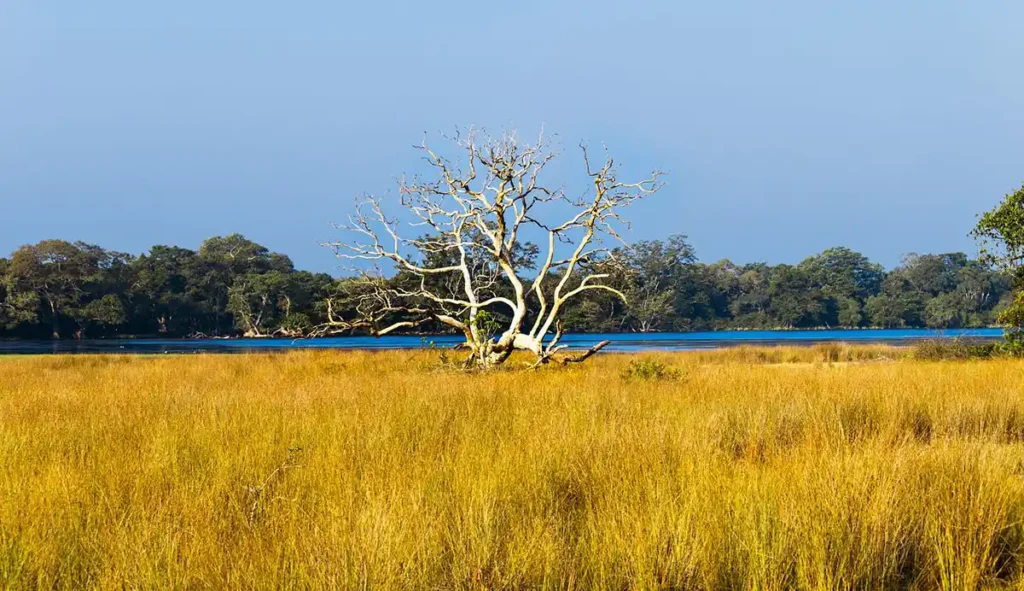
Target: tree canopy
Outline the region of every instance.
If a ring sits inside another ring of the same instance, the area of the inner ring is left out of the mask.
[[[289,259],[237,234],[207,239],[197,251],[171,246],[155,246],[147,253],[137,257],[83,243],[49,240],[21,247],[0,264],[0,336],[34,338],[47,337],[107,337],[119,335],[216,336],[245,335],[249,336],[300,335],[318,320],[315,303],[327,297],[334,280],[330,275],[296,271]]]
[[[1010,276],[1015,294],[1010,302],[1001,311],[997,321],[1007,326],[1006,337],[1007,345],[1018,354],[1024,353],[1024,186],[1013,193],[1007,194],[995,208],[981,215],[973,232],[981,248],[981,264],[993,265],[1003,270]],[[978,294],[980,290],[984,290],[984,283],[982,279],[971,293]]]
[[[1003,323],[1014,326],[1013,273],[989,257],[974,261],[962,253],[909,255],[898,267],[887,270],[848,248],[832,248],[794,264],[701,262],[685,236],[677,235],[664,240],[645,241],[617,250],[617,264],[593,267],[627,296],[625,302],[606,291],[594,291],[567,304],[563,317],[566,332],[624,332],[839,327],[920,327],[943,328],[991,326]],[[350,316],[364,289],[350,279],[297,270],[289,259],[239,235],[212,238],[195,250],[173,246],[155,246],[138,257],[82,243],[48,240],[19,248],[7,258],[0,258],[0,338],[97,338],[134,335],[279,336],[308,335],[327,322],[329,308],[335,315]],[[527,273],[538,273],[536,248],[526,243],[515,252],[516,267]],[[408,274],[399,273],[381,280],[407,288],[420,282]],[[444,332],[450,328],[437,322],[420,325],[421,332]],[[382,321],[401,321],[403,313],[395,312]],[[527,320],[536,316],[533,306],[526,311]]]

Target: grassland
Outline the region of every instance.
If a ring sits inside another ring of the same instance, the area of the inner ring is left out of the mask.
[[[541,588],[562,589],[945,589],[1018,588],[1024,581],[1024,365],[1014,361],[923,362],[890,349],[830,347],[643,356],[667,365],[662,379],[627,378],[632,356],[604,355],[572,368],[470,375],[438,370],[436,354],[416,352],[154,357],[106,356],[1,358],[0,363],[0,588],[412,589]]]

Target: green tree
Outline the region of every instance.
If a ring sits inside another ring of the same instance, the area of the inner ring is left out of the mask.
[[[293,287],[290,274],[282,271],[270,271],[265,273],[250,273],[236,279],[229,289],[229,302],[228,309],[233,315],[236,325],[246,337],[262,337],[269,336],[284,318],[291,313],[290,296]]]
[[[865,310],[870,326],[884,328],[899,328],[907,326],[907,319],[909,312],[907,303],[904,298],[886,293],[881,293],[868,299],[865,305]]]
[[[868,299],[864,306],[870,326],[886,328],[918,327],[923,326],[923,318],[925,302],[928,296],[916,288],[906,276],[905,269],[897,268],[888,274],[882,282],[880,293]]]
[[[923,255],[911,254],[906,257],[900,269],[902,275],[912,289],[922,293],[927,297],[932,297],[952,291],[956,288],[958,272],[968,264],[968,257],[963,253],[945,253],[943,254],[927,254]]]
[[[93,300],[75,310],[75,318],[81,328],[81,332],[85,332],[94,327],[104,331],[111,328],[123,325],[128,322],[128,312],[120,296],[110,293]]]
[[[194,279],[199,269],[198,253],[184,248],[158,245],[151,248],[149,252],[137,258],[133,263],[135,278],[133,291],[137,314],[144,331],[153,331],[163,334],[185,334],[202,329],[201,306],[196,300],[196,289]]]
[[[1024,352],[1024,186],[1013,193],[1005,195],[1002,201],[993,209],[981,215],[972,233],[979,243],[982,261],[1005,270],[1012,278],[1015,295],[1010,305],[1003,310],[998,319],[1006,325],[1005,337],[1009,348],[1018,353]]]
[[[334,283],[334,279],[326,273],[313,273],[305,271],[295,271],[290,278],[290,289],[285,295],[284,302],[284,313],[278,327],[283,334],[294,335],[306,334],[316,326],[321,324],[327,320],[319,311],[316,304],[328,295]]]
[[[620,251],[621,260],[628,270],[629,283],[626,292],[626,311],[625,324],[632,330],[639,332],[648,332],[662,329],[671,325],[676,318],[678,308],[689,306],[692,295],[692,266],[696,259],[695,251],[683,235],[675,235],[664,241],[642,241]]]
[[[39,317],[39,299],[36,293],[29,290],[19,289],[15,277],[10,271],[10,261],[6,259],[0,259],[0,331],[11,331],[22,325],[33,325],[38,323]]]
[[[684,330],[707,330],[725,327],[732,320],[731,301],[738,296],[740,268],[727,259],[712,264],[694,263],[686,268],[681,287],[682,297],[677,299],[678,303],[674,328]]]
[[[881,265],[872,262],[862,254],[845,247],[833,247],[803,261],[800,266],[811,275],[813,280],[827,297],[864,300],[877,293],[884,277],[884,270]]]
[[[582,293],[579,297],[567,302],[561,319],[565,330],[572,332],[592,332],[596,333],[619,332],[630,329],[625,325],[628,313],[627,305],[620,297],[602,290],[594,290]],[[605,260],[596,262],[591,268],[592,272],[608,275],[607,284],[619,286],[627,289],[631,282],[630,269],[619,261]],[[552,286],[556,284],[559,277],[552,273],[550,279],[545,282],[544,290],[547,301],[551,301],[553,294]],[[530,317],[535,320],[537,303],[534,299]]]
[[[224,237],[213,237],[203,242],[198,251],[198,261],[191,282],[193,300],[199,302],[211,319],[207,326],[213,334],[219,334],[232,332],[236,324],[229,310],[230,290],[236,279],[247,275],[264,273],[273,267],[291,269],[291,261],[283,255],[276,255],[263,246],[249,240],[240,234],[234,234]]]
[[[7,282],[8,270],[10,262],[7,258],[0,257],[0,332],[7,328],[10,321],[11,310],[10,309],[11,304],[9,300],[8,293]]]
[[[769,314],[772,304],[771,278],[773,269],[765,263],[754,263],[741,267],[738,271],[736,293],[729,306],[732,316],[739,327],[748,328],[767,328],[772,326],[773,322]]]
[[[884,277],[884,269],[861,254],[844,247],[833,247],[801,262],[799,268],[808,274],[814,287],[820,293],[822,309],[820,321],[827,325],[835,324],[850,327],[860,326],[864,322],[863,306],[868,298],[878,293]]]
[[[1003,299],[1011,290],[1012,285],[1010,277],[1006,274],[993,269],[979,261],[970,261],[958,274],[955,292],[965,311],[966,325],[971,326],[986,326],[994,323],[996,318],[995,309]]]
[[[968,311],[963,307],[964,300],[955,293],[950,292],[941,294],[930,299],[926,303],[924,309],[925,324],[930,328],[957,328],[964,325],[968,317]]]
[[[780,265],[772,269],[769,285],[770,302],[770,315],[779,326],[790,328],[804,328],[825,325],[824,318],[826,310],[825,299],[810,273],[804,268],[787,265]]]
[[[22,246],[12,254],[8,268],[8,291],[21,301],[21,318],[30,321],[44,321],[49,324],[53,338],[60,338],[62,325],[80,313],[79,308],[83,303],[83,296],[86,285],[99,268],[93,251],[62,240],[45,240],[37,244]],[[33,316],[29,308],[29,302],[34,299],[36,312]]]
[[[862,304],[858,299],[847,297],[841,297],[836,300],[836,305],[837,311],[836,318],[840,326],[851,327],[856,327],[860,326],[864,323],[865,317]]]
[[[14,317],[14,309],[12,297],[8,292],[8,269],[10,263],[8,259],[0,257],[0,335],[15,324]]]
[[[104,249],[100,247],[79,242],[75,245],[93,265],[92,274],[87,277],[80,305],[71,316],[77,322],[76,337],[80,338],[88,334],[101,335],[120,332],[130,321],[129,310],[129,302],[133,296],[132,287],[134,283],[133,255]]]

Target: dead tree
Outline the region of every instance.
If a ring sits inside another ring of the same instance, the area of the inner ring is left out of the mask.
[[[610,274],[601,270],[614,255],[607,242],[621,240],[617,227],[624,225],[619,213],[633,202],[658,190],[662,185],[660,170],[638,182],[620,182],[615,163],[606,149],[602,163],[595,165],[585,145],[580,146],[589,189],[579,197],[569,197],[564,188],[545,185],[541,174],[558,154],[546,146],[543,135],[535,144],[521,143],[513,132],[490,138],[471,130],[452,139],[463,155],[458,164],[438,154],[424,143],[418,146],[433,173],[431,178],[416,177],[399,181],[399,200],[420,236],[412,239],[399,232],[399,220],[386,214],[381,200],[370,195],[357,199],[356,210],[344,227],[356,239],[328,243],[338,257],[349,261],[390,262],[406,280],[404,284],[386,279],[379,270],[363,271],[352,295],[357,313],[352,318],[338,318],[328,300],[327,323],[319,328],[320,335],[360,329],[379,336],[433,322],[445,325],[465,335],[466,365],[487,368],[504,363],[515,350],[532,352],[537,365],[548,363],[563,349],[560,316],[571,299],[590,290],[605,290],[625,300],[621,290],[606,283]],[[532,270],[516,259],[530,233],[541,236],[540,265]],[[507,321],[495,331],[491,310],[500,310]],[[565,362],[582,361],[605,345],[601,345],[583,354],[561,360]],[[550,221],[552,212],[570,212],[561,222]]]

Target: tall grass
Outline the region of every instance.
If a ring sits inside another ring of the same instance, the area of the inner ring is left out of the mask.
[[[1016,587],[1024,582],[1024,366],[1012,361],[919,362],[890,351],[889,362],[837,363],[804,349],[788,364],[748,363],[752,350],[645,356],[683,379],[623,379],[634,356],[603,355],[575,368],[482,375],[439,371],[433,354],[410,352],[158,357],[97,356],[0,359],[0,582],[7,588],[52,588],[701,589],[970,589]]]

